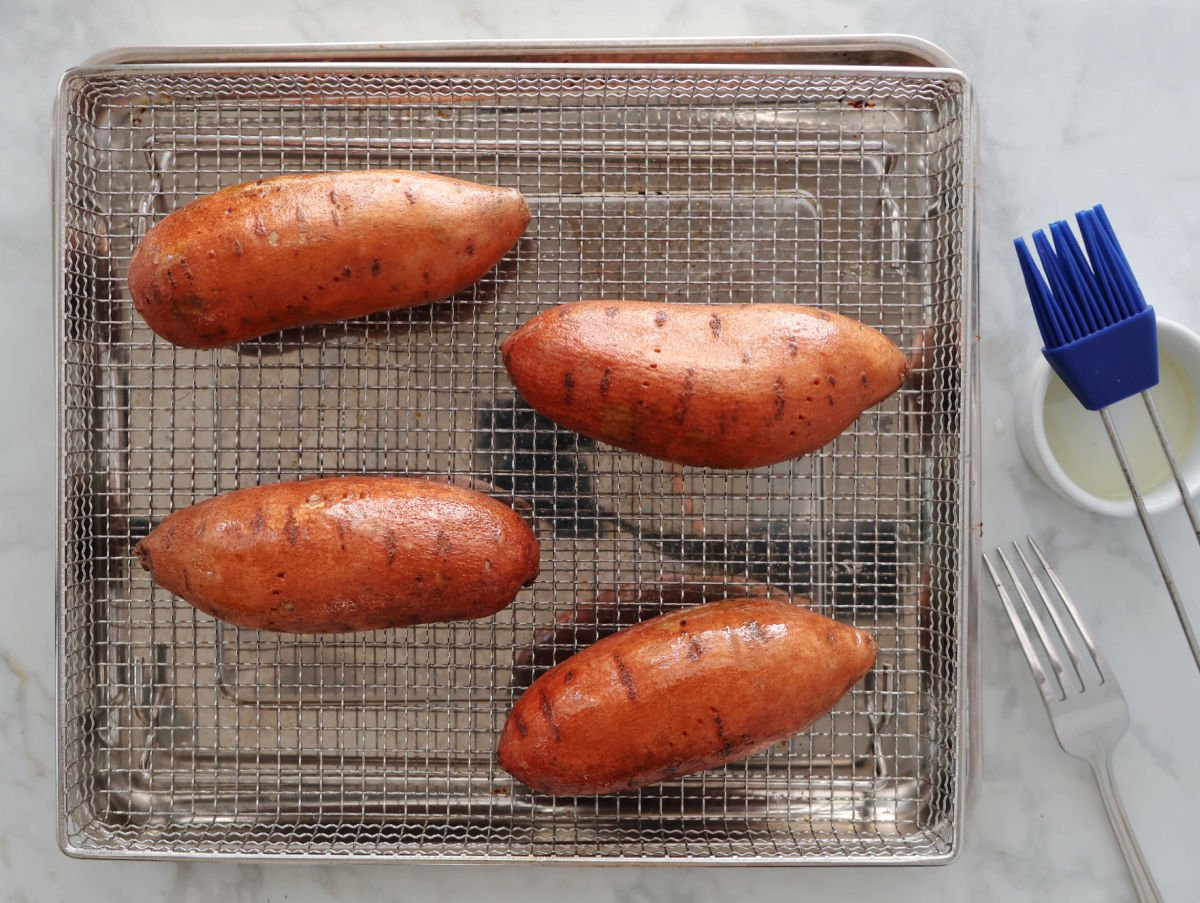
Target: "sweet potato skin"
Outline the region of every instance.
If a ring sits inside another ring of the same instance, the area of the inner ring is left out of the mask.
[[[558,795],[592,795],[634,789],[743,758],[803,728],[828,711],[873,665],[878,647],[867,633],[786,602],[761,598],[729,600],[671,612],[602,639],[539,677],[517,701],[504,726],[498,750],[499,765],[537,792]]]
[[[512,248],[529,222],[529,210],[519,191],[398,169],[288,175],[235,185],[189,203],[152,227],[134,252],[127,274],[134,306],[156,334],[177,345],[198,349],[224,346],[287,328],[353,318],[384,310],[419,305],[445,298],[473,284]]]
[[[896,391],[909,371],[905,355],[881,333],[844,316],[800,306],[775,304],[731,305],[664,304],[640,301],[581,301],[550,308],[519,328],[502,345],[503,360],[513,382],[528,404],[563,427],[612,445],[676,463],[717,468],[753,468],[800,456],[832,441],[867,408]]]
[[[456,486],[396,477],[334,477],[240,489],[171,513],[136,546],[136,554],[157,583],[209,614],[239,626],[295,633],[349,632],[484,617],[504,608],[539,572],[539,544],[528,524],[508,506],[481,493]]]

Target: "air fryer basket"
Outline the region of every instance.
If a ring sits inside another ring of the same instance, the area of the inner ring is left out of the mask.
[[[169,50],[95,61],[64,76],[57,115],[61,508],[59,578],[61,839],[69,853],[97,856],[316,856],[605,861],[885,863],[945,861],[956,853],[966,793],[973,645],[975,414],[973,243],[974,115],[967,80],[935,62],[864,64],[891,44],[776,43],[770,63],[706,56],[704,44],[674,45],[667,64],[645,47],[565,50],[549,63],[524,44],[499,61],[470,47],[394,48],[385,59],[331,59],[319,49],[170,60]],[[768,468],[730,473],[667,465],[562,432],[521,403],[499,362],[498,343],[518,325],[556,302],[591,297],[703,302],[795,302],[844,313],[882,330],[912,356],[913,378],[821,452]],[[877,667],[818,724],[750,760],[633,793],[579,799],[537,796],[498,768],[494,753],[500,726],[533,661],[583,645],[596,632],[538,627],[657,612],[679,601],[761,590],[808,596],[816,609],[871,631],[881,647]],[[153,336],[132,308],[123,274],[138,239],[165,213],[220,187],[278,173],[397,166],[520,188],[534,216],[524,239],[484,280],[450,301],[346,323],[295,330],[213,352],[178,349]],[[335,473],[415,474],[470,483],[514,504],[538,525],[543,576],[508,609],[482,621],[340,636],[282,636],[223,626],[152,584],[132,555],[132,545],[168,512],[235,487]]]

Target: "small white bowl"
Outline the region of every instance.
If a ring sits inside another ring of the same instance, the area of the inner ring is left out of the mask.
[[[1090,511],[1121,518],[1137,513],[1097,412],[1086,410],[1073,398],[1040,354],[1030,371],[1017,405],[1016,428],[1018,443],[1027,462],[1039,477],[1062,497]],[[1195,497],[1200,487],[1200,336],[1174,322],[1158,317],[1157,322],[1161,383],[1150,391],[1166,425],[1167,432],[1190,494]],[[1150,513],[1162,512],[1182,502],[1141,398],[1136,396],[1109,407],[1138,481],[1139,490]],[[1051,418],[1048,436],[1047,418]]]

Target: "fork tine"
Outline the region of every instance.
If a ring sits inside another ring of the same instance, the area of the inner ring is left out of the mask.
[[[1099,673],[1102,682],[1106,682],[1112,678],[1106,661],[1096,645],[1093,638],[1061,581],[1050,565],[1033,537],[1027,535],[1027,540],[1050,580],[1084,642]]]
[[[1061,689],[1051,687],[1049,679],[1034,648],[1033,643],[1022,621],[1017,613],[1014,605],[1000,578],[988,557],[985,553],[982,558],[991,576],[1000,598],[1013,627],[1043,699],[1047,702],[1062,698]]]
[[[1002,548],[997,548],[997,552],[1008,573],[1029,618],[1055,673],[1058,682],[1059,698],[1065,698],[1065,668],[1055,645],[1051,642],[1044,623],[1044,618],[1039,616],[1018,575]]]
[[[1013,546],[1025,567],[1047,612],[1048,612],[1063,646],[1066,650],[1072,664],[1078,686],[1081,691],[1086,689],[1085,669],[1077,648],[1077,644],[1067,630],[1058,610],[1028,559],[1017,543],[1013,542]],[[1080,619],[1074,618],[1078,625]]]

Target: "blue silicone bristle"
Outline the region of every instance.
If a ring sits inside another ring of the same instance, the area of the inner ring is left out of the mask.
[[[1112,293],[1112,301],[1122,317],[1134,316],[1147,308],[1143,294],[1102,206],[1098,205],[1091,210],[1082,211],[1076,215],[1089,257],[1097,267],[1100,285]]]
[[[1043,353],[1063,380],[1085,406],[1096,410],[1155,385],[1158,380],[1157,343],[1153,309],[1148,306],[1102,206],[1098,205],[1075,215],[1083,238],[1083,249],[1065,220],[1049,225],[1049,238],[1043,230],[1033,232],[1033,244],[1042,267],[1040,272],[1025,241],[1019,237],[1014,244],[1044,345]]]

